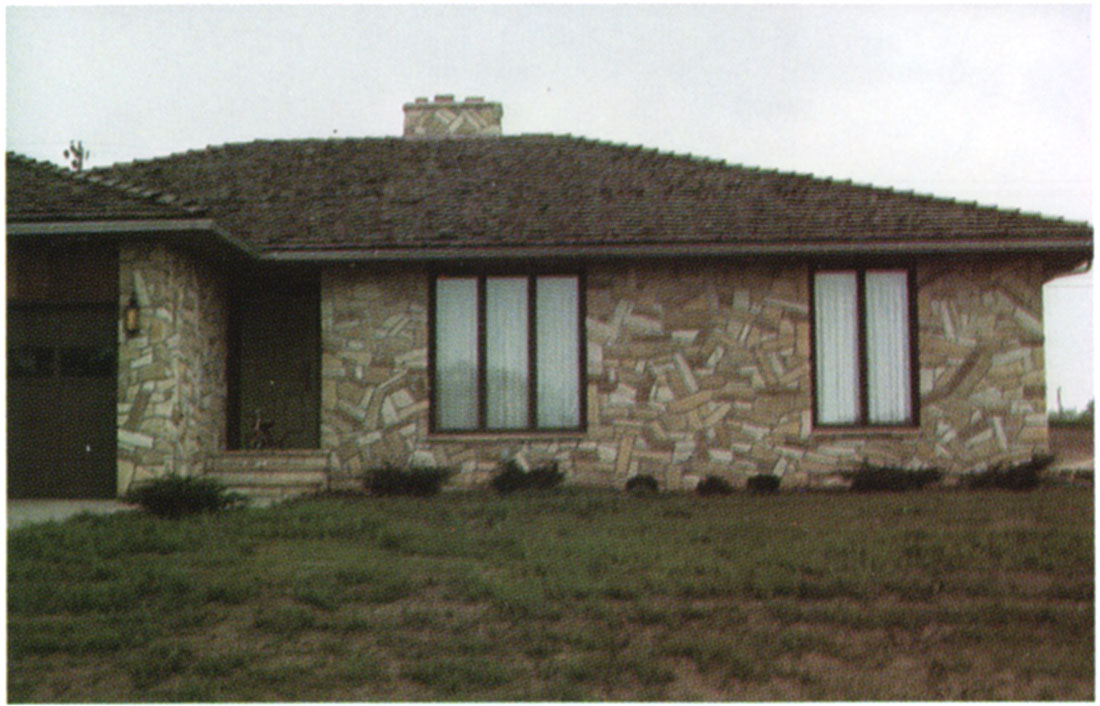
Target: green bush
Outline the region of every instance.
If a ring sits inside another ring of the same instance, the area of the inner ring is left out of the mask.
[[[185,515],[221,510],[243,503],[244,497],[237,493],[230,492],[214,478],[183,476],[173,473],[136,484],[122,497],[125,502],[138,505],[148,512],[156,516],[176,519]]]
[[[1039,485],[1042,471],[1046,469],[1054,460],[1054,456],[1047,454],[1036,454],[1030,460],[1010,465],[998,464],[986,470],[976,472],[968,475],[964,481],[965,486],[972,489],[994,488],[1020,491],[1033,489]]]
[[[653,476],[643,474],[636,475],[628,479],[624,488],[629,492],[639,494],[657,493],[660,489],[657,481]]]
[[[501,469],[490,479],[490,486],[499,493],[504,494],[527,489],[551,489],[563,482],[565,476],[564,472],[560,471],[556,462],[551,463],[525,471],[515,460],[510,460],[502,464]]]
[[[845,474],[851,481],[850,490],[857,492],[902,491],[917,490],[941,480],[944,473],[938,469],[909,469],[886,466],[877,466],[866,464],[856,470]]]
[[[712,475],[708,475],[700,482],[696,488],[696,492],[700,495],[704,496],[721,495],[732,495],[733,489],[729,482],[718,476]]]
[[[409,495],[423,497],[434,495],[440,492],[442,486],[455,473],[454,469],[444,468],[414,467],[405,469],[390,465],[370,470],[366,478],[367,489],[374,495]]]
[[[499,493],[505,494],[517,491],[527,487],[527,473],[514,461],[509,460],[503,464],[498,472],[494,474],[490,481],[490,486]]]
[[[747,487],[749,491],[756,493],[772,493],[778,490],[781,481],[780,477],[773,474],[758,474],[749,477],[747,481]]]
[[[550,489],[555,487],[563,482],[565,477],[565,473],[559,470],[556,461],[549,464],[533,468],[527,473],[528,487],[536,489]]]

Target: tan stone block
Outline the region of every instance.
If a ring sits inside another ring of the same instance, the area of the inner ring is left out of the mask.
[[[788,437],[799,437],[801,430],[801,423],[798,419],[783,423],[775,427],[773,431],[773,436]]]
[[[1024,426],[1016,436],[1017,443],[1030,444],[1048,444],[1048,430],[1046,426]]]
[[[641,450],[635,447],[630,454],[632,458],[644,463],[649,463],[662,465],[666,465],[672,463],[673,454],[671,449],[667,451]]]
[[[693,394],[699,390],[698,384],[692,371],[682,353],[677,352],[673,357],[680,378],[688,392]]]
[[[622,439],[618,447],[615,462],[616,466],[615,471],[618,476],[625,476],[628,472],[631,459],[631,455],[637,436],[634,434],[627,434]]]
[[[1017,307],[1014,311],[1013,316],[1018,326],[1025,332],[1030,335],[1036,340],[1042,340],[1043,336],[1043,329],[1041,315],[1038,315],[1021,307]]]
[[[667,409],[673,413],[681,413],[692,410],[703,405],[713,399],[715,392],[709,389],[672,401],[668,403]]]
[[[341,378],[346,376],[346,371],[342,360],[335,356],[329,353],[322,353],[322,378]]]
[[[755,399],[756,394],[755,390],[750,384],[738,382],[727,382],[717,393],[722,397],[737,400],[748,400]]]
[[[400,409],[397,415],[398,424],[410,418],[421,415],[425,415],[425,422],[429,407],[429,400],[422,400]]]
[[[712,428],[728,415],[733,407],[728,403],[719,403],[717,404],[711,403],[711,408],[709,412],[702,422],[704,427],[708,428]]]
[[[636,434],[641,434],[643,431],[645,426],[645,422],[639,419],[616,419],[612,425],[614,429],[622,433],[634,432]]]
[[[587,415],[590,428],[594,425],[599,426],[602,420],[599,399],[599,391],[597,385],[589,384],[586,388],[586,395]]]

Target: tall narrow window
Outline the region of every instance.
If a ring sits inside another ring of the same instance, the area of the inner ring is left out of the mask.
[[[537,282],[537,367],[538,372],[537,399],[537,423],[538,427],[563,428],[578,427],[580,423],[579,356],[580,342],[578,336],[578,283],[576,277],[538,277]]]
[[[477,329],[478,315],[477,278],[441,278],[436,281],[435,340],[435,411],[437,424],[443,428],[459,430],[476,429],[478,416],[478,352]]]
[[[865,277],[866,302],[867,378],[867,417],[871,424],[904,424],[911,420],[909,310],[907,277],[905,272],[891,271],[887,272],[866,272]]]
[[[485,315],[486,349],[485,381],[487,400],[487,426],[494,429],[521,429],[528,426],[528,278],[503,278],[491,277],[486,280],[486,311]]]
[[[908,272],[903,270],[852,270],[848,271],[821,271],[814,274],[815,420],[819,425],[906,425],[914,422],[909,284]]]
[[[581,393],[581,289],[578,275],[438,276],[434,282],[432,365],[433,430],[440,431],[578,430],[583,424]]]

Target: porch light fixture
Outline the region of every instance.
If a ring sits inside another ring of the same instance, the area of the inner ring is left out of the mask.
[[[140,308],[137,297],[136,291],[132,291],[129,301],[124,311],[124,329],[127,335],[134,336],[140,332]]]

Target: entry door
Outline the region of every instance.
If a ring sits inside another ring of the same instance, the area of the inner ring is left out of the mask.
[[[56,305],[26,306],[12,305],[8,312],[8,497],[16,498],[107,498],[116,496],[117,311],[115,305]]]

